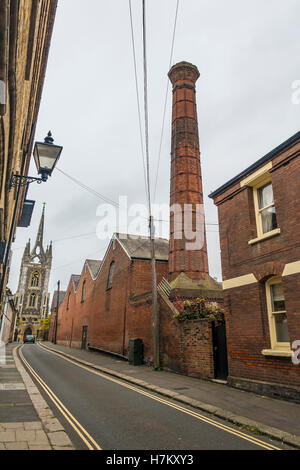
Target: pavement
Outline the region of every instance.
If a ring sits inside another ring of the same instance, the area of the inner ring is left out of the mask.
[[[232,388],[227,385],[199,379],[192,378],[166,371],[156,371],[145,365],[136,367],[132,366],[128,362],[117,357],[97,352],[74,349],[59,345],[54,345],[49,342],[42,342],[41,347],[53,350],[60,355],[67,357],[79,363],[134,384],[151,391],[206,412],[259,434],[267,436],[300,449],[300,405],[259,395],[253,393]]]
[[[0,348],[0,450],[74,450],[73,445],[61,424],[55,417],[28,374],[25,370],[20,361],[17,354],[17,344],[15,343]]]

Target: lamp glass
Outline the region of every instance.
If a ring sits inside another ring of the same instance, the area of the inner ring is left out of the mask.
[[[34,157],[38,172],[39,173],[44,171],[51,174],[62,151],[62,147],[51,144],[42,143],[36,142],[34,150]]]

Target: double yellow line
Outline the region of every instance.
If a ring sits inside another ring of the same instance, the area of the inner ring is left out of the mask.
[[[117,379],[78,363],[55,352],[50,348],[38,344],[39,347],[77,366],[103,378],[149,398],[193,417],[201,421],[211,425],[235,436],[243,439],[267,450],[282,450],[253,436],[250,436],[238,430],[232,428],[224,424],[186,408],[170,401],[154,395],[153,394]]]
[[[76,419],[65,406],[58,398],[50,388],[34,370],[25,358],[22,352],[23,345],[19,351],[20,358],[29,371],[52,401],[71,426],[87,446],[89,450],[102,450],[101,448],[88,432],[86,430]]]

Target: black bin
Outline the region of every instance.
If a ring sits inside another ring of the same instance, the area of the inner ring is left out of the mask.
[[[140,339],[130,339],[129,348],[129,364],[136,366],[142,365],[143,363],[143,341]]]

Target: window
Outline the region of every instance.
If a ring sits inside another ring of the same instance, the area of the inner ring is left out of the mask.
[[[35,307],[36,303],[36,298],[37,298],[36,294],[31,294],[29,297],[29,307]]]
[[[39,287],[40,273],[37,271],[33,273],[31,277],[31,287]]]
[[[67,310],[69,310],[70,305],[70,301],[71,293],[68,294],[67,306]]]
[[[255,214],[257,233],[257,237],[249,241],[249,245],[252,245],[275,236],[278,236],[281,232],[278,226],[271,179],[271,171],[274,163],[270,162],[249,175],[244,179],[240,181],[241,188],[247,186],[252,188],[253,194]]]
[[[86,285],[86,281],[83,282],[82,291],[81,302],[84,302],[85,298]]]
[[[110,266],[109,276],[108,277],[107,290],[112,288],[113,278],[114,272],[115,262],[113,261]]]
[[[258,207],[259,227],[262,233],[263,234],[267,233],[277,228],[277,222],[274,201],[272,184],[270,182],[258,188],[257,189]]]
[[[266,286],[267,306],[268,310],[271,344],[271,349],[283,349],[290,350],[290,338],[289,336],[284,294],[283,289],[282,279],[278,277],[276,278],[272,278],[266,282]]]

